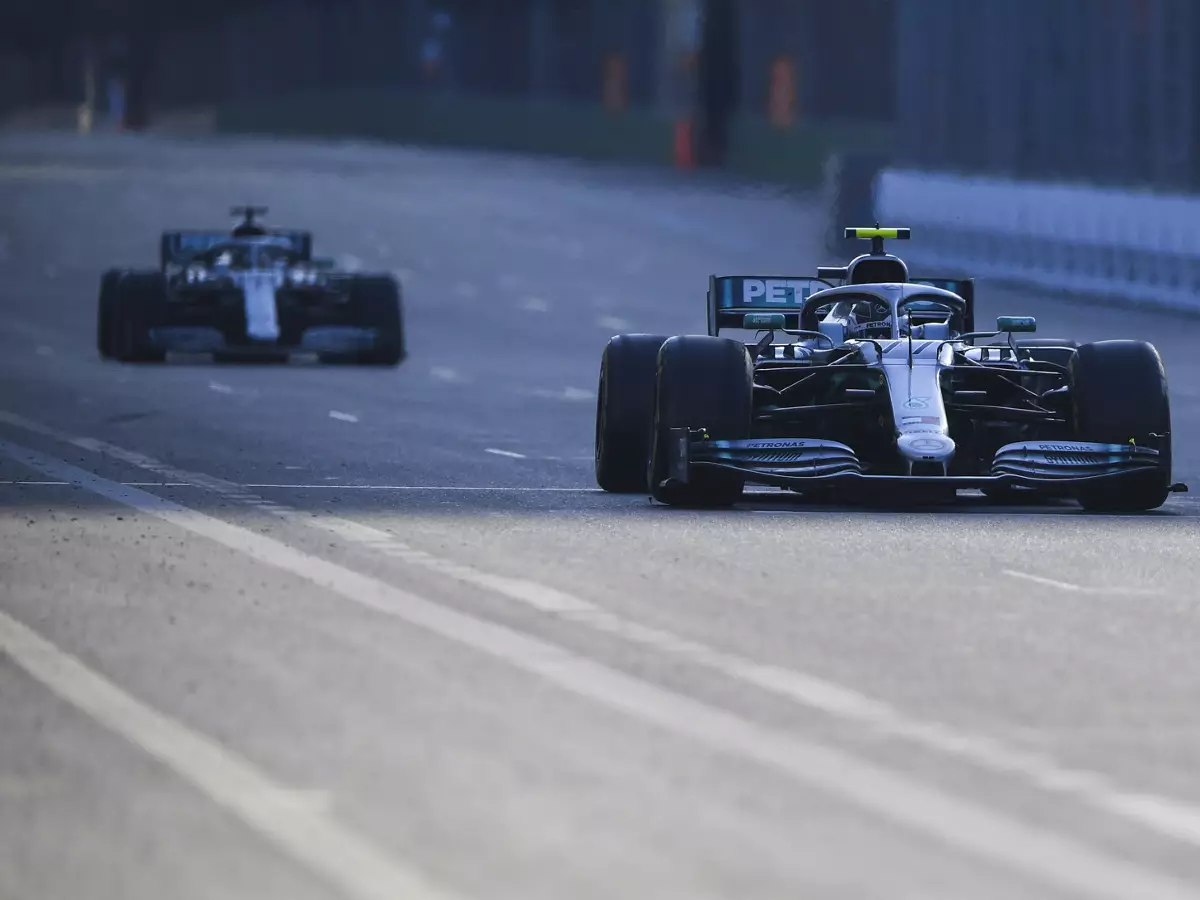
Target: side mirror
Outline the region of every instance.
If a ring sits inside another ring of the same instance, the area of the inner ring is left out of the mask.
[[[743,316],[742,324],[744,329],[760,329],[783,330],[786,326],[786,316],[781,313],[748,313]]]
[[[1011,333],[1032,333],[1036,332],[1036,318],[1027,316],[1002,316],[997,318],[997,331]]]

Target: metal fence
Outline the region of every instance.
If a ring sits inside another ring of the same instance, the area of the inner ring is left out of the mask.
[[[897,159],[901,164],[918,168],[1039,179],[1055,179],[1190,190],[1200,186],[1200,155],[1197,151],[1197,69],[1192,51],[1200,30],[1200,12],[1194,0],[896,0]]]

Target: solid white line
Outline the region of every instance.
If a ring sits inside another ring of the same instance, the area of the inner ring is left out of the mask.
[[[147,706],[8,615],[0,611],[0,651],[38,681],[91,718],[151,756],[308,869],[314,871],[350,897],[366,900],[393,900],[398,897],[436,898],[449,896],[342,827],[326,811],[320,794],[288,789],[225,748]]]
[[[1020,778],[1037,789],[1069,796],[1107,814],[1116,815],[1170,838],[1200,846],[1200,809],[1172,799],[1130,792],[1100,774],[1067,768],[1051,758],[1001,744],[992,738],[971,734],[935,721],[924,721],[850,689],[795,671],[761,664],[631,621],[572,595],[531,581],[497,576],[417,550],[384,531],[333,516],[315,517],[277,506],[274,513],[295,524],[323,530],[405,562],[495,592],[550,614],[569,617],[571,621],[713,670],[741,682],[774,693],[800,705],[845,720],[872,731],[1007,776]],[[184,480],[229,499],[258,507],[265,501],[247,491],[248,487],[204,475],[182,471],[140,454],[89,438],[77,438],[20,416],[0,411],[0,421],[154,472],[161,477]]]
[[[0,480],[0,485],[23,486],[70,486],[70,482],[37,480]],[[190,482],[120,482],[126,486],[143,487],[196,487]]]
[[[485,448],[484,452],[500,456],[517,459],[524,459],[528,458],[524,454],[495,448]]]
[[[1010,569],[1002,569],[1001,574],[1065,592],[1092,594],[1111,594],[1146,596],[1154,596],[1161,595],[1162,591],[1151,589],[1139,589],[1116,586],[1086,586]]]
[[[220,383],[214,381],[209,383],[208,387],[211,390],[218,393],[229,395],[234,393],[234,389],[228,385]]]
[[[442,606],[377,579],[309,555],[277,541],[144,492],[109,481],[40,453],[0,440],[0,453],[53,477],[62,478],[109,499],[158,518],[273,567],[301,577],[333,593],[500,660],[580,696],[714,749],[762,766],[810,788],[823,791],[962,852],[1066,890],[1114,900],[1194,900],[1194,890],[1170,877],[1094,850],[1070,838],[987,809],[836,750],[790,736],[604,666],[565,649],[495,623]],[[360,888],[374,888],[384,880],[407,878],[407,873],[378,868],[384,863],[334,829],[316,833],[299,826],[323,826],[327,821],[314,817],[262,815],[259,806],[241,799],[243,814],[297,851]],[[238,802],[241,794],[220,781],[210,787],[229,803]]]
[[[329,417],[333,419],[350,423],[356,423],[359,421],[357,416],[350,414],[334,410],[329,412]]]
[[[311,489],[334,490],[394,491],[469,492],[589,493],[604,493],[602,489],[596,488],[548,487],[462,486],[414,485],[354,485],[320,483],[316,484],[243,484],[239,487],[250,489],[282,489],[305,490]],[[167,486],[185,486],[183,485],[163,485]]]

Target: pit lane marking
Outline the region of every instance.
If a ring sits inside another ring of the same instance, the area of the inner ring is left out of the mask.
[[[1053,887],[1106,900],[1195,900],[1192,887],[1171,876],[1100,851],[1070,837],[971,802],[849,754],[757,723],[617,670],[536,637],[441,604],[210,515],[100,477],[45,454],[0,439],[0,455],[236,551],[260,563],[300,577],[333,594],[509,664],[570,693],[713,750],[768,769],[793,782],[830,795],[970,857],[996,864]],[[146,707],[32,631],[0,611],[0,648],[35,678],[115,732],[150,753],[302,863],[314,869],[355,898],[430,897],[442,895],[420,877],[352,834],[309,801],[303,801],[221,748]],[[487,576],[493,584],[517,583],[552,607],[570,596],[531,582]],[[1150,804],[1153,798],[1131,797],[1131,813]],[[342,522],[344,527],[389,536],[356,523]]]
[[[709,669],[744,684],[772,693],[796,704],[854,724],[870,732],[919,747],[1007,777],[1018,778],[1038,790],[1067,797],[1176,841],[1200,847],[1200,808],[1174,799],[1128,790],[1104,774],[1069,768],[1048,755],[1009,746],[990,736],[973,734],[934,720],[924,720],[854,690],[798,671],[766,665],[633,621],[561,590],[532,581],[495,575],[411,547],[385,531],[333,516],[311,516],[251,494],[250,488],[205,475],[176,469],[142,454],[91,438],[80,438],[14,414],[0,411],[0,421],[153,472],[161,477],[184,480],[227,499],[266,511],[292,524],[322,530],[389,557],[507,597],[539,611]],[[47,475],[57,472],[33,465]]]

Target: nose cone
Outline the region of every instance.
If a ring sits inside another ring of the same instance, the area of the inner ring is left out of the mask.
[[[940,468],[943,475],[947,470],[956,450],[956,443],[948,436],[938,433],[915,433],[900,435],[897,440],[897,448],[902,458],[907,462],[910,471],[915,470],[926,472],[933,468]]]

